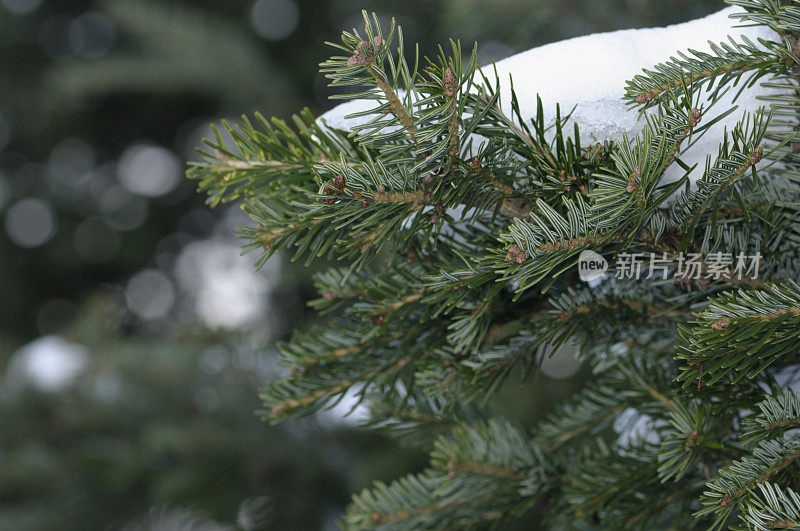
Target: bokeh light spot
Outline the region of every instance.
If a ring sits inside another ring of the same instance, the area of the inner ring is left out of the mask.
[[[49,206],[43,200],[32,198],[27,198],[16,203],[8,209],[5,218],[5,229],[10,239],[19,246],[29,248],[37,247],[50,239],[55,231],[55,221],[53,213]]]
[[[114,41],[114,28],[106,17],[99,13],[91,11],[78,16],[71,22],[68,32],[68,39],[71,49],[77,55],[89,59],[101,57],[109,51]]]
[[[131,278],[126,287],[126,301],[131,312],[138,317],[144,319],[157,319],[166,316],[175,301],[175,291],[172,283],[168,277],[159,270],[147,269],[140,272]]]
[[[180,180],[181,164],[175,155],[167,149],[153,144],[135,144],[124,151],[119,161],[117,173],[119,180],[123,187],[130,191],[144,196],[153,197],[161,196],[173,190]]]
[[[51,335],[42,337],[31,342],[15,353],[11,363],[11,375],[44,391],[59,391],[74,381],[88,366],[89,358],[88,351],[81,345],[68,342],[60,337]]]
[[[135,229],[142,225],[146,221],[148,214],[148,205],[146,200],[141,197],[134,195],[128,191],[118,186],[114,186],[104,191],[100,199],[99,204],[103,220],[111,227],[120,231],[125,231]]]
[[[294,32],[298,25],[300,17],[300,10],[295,0],[257,0],[253,5],[251,12],[251,24],[256,34],[267,40],[274,41],[279,41],[288,37]]]

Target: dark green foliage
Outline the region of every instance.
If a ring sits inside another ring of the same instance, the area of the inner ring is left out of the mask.
[[[800,316],[797,161],[793,156],[798,103],[796,91],[771,99],[755,114],[742,114],[738,124],[721,139],[718,157],[692,169],[680,157],[713,124],[737,109],[715,109],[721,91],[746,88],[759,79],[788,84],[799,61],[793,51],[800,29],[795,2],[731,2],[749,9],[751,20],[780,29],[778,41],[717,45],[711,55],[689,52],[633,79],[627,89],[633,104],[649,108],[641,134],[615,143],[585,145],[560,112],[551,128],[545,127],[543,109],[525,120],[514,95],[503,103],[497,80],[475,69],[474,54],[465,59],[456,41],[431,60],[405,60],[401,30],[392,25],[383,33],[375,17],[365,16],[364,33],[344,33],[338,56],[322,65],[333,85],[351,88],[375,106],[360,115],[372,119],[348,132],[336,131],[306,114],[296,119],[296,133],[280,122],[228,126],[236,147],[213,140],[203,162],[189,170],[215,205],[222,197],[239,198],[258,225],[241,233],[265,256],[284,248],[308,260],[337,259],[339,266],[318,275],[316,308],[336,315],[323,326],[299,333],[281,348],[288,375],[264,387],[265,416],[273,422],[308,414],[353,394],[368,403],[374,417],[366,423],[420,444],[433,440],[430,469],[357,494],[342,523],[346,528],[418,529],[499,527],[527,511],[556,529],[595,525],[638,529],[781,525],[797,514],[797,400],[783,393],[800,347]],[[486,406],[512,375],[532,376],[546,357],[567,348],[576,348],[594,372],[591,384],[527,434]],[[707,271],[721,256],[761,255],[760,275],[718,275],[607,279],[596,284],[579,282],[573,266],[585,249],[620,258],[633,253],[696,257]],[[678,182],[665,182],[665,171],[674,164],[684,172]],[[701,176],[689,187],[689,173]]]

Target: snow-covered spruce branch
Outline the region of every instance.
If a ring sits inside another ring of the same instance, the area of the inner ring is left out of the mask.
[[[800,34],[800,4],[796,1],[734,0],[735,8],[679,26],[589,36],[548,45],[478,69],[476,52],[452,41],[430,60],[406,50],[401,28],[364,14],[364,28],[343,34],[335,56],[321,66],[333,86],[350,89],[345,103],[318,119],[305,111],[288,123],[261,118],[224,125],[188,172],[213,204],[238,200],[255,224],[239,232],[262,262],[277,251],[327,267],[314,277],[319,296],[310,305],[330,318],[279,346],[285,375],[263,387],[264,417],[273,422],[308,415],[353,396],[369,406],[365,425],[432,449],[430,469],[386,485],[381,483],[355,496],[341,523],[346,529],[492,528],[528,511],[554,529],[596,525],[610,529],[725,527],[783,528],[797,524],[798,408],[795,383],[800,345],[800,160],[797,38]],[[536,374],[544,358],[574,347],[592,371],[592,383],[528,432],[496,414],[490,404],[511,376]],[[590,251],[617,262],[606,275],[584,283],[575,265]],[[622,259],[637,256],[671,262],[662,274],[625,272]],[[729,16],[752,26],[732,27]],[[757,258],[748,270],[741,257]],[[696,274],[685,267],[689,255]]]

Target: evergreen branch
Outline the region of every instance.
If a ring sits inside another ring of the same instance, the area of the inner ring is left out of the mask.
[[[467,56],[455,40],[432,59],[406,61],[402,30],[392,22],[385,34],[376,17],[364,15],[364,31],[343,34],[338,55],[321,66],[332,85],[357,89],[344,97],[375,101],[348,132],[333,130],[305,112],[290,125],[261,118],[219,132],[190,173],[213,204],[238,198],[257,225],[239,232],[264,259],[283,248],[310,262],[335,258],[346,263],[314,276],[319,296],[311,306],[339,316],[279,346],[288,375],[261,390],[271,421],[310,414],[352,395],[371,408],[370,426],[416,444],[434,444],[430,469],[356,495],[342,522],[348,528],[417,529],[498,527],[534,506],[556,528],[591,522],[607,528],[719,527],[736,511],[751,525],[778,528],[797,523],[797,495],[780,483],[796,477],[800,401],[794,392],[781,394],[774,367],[796,363],[800,336],[800,142],[796,142],[799,7],[770,0],[735,0],[749,12],[739,18],[776,29],[781,41],[715,43],[710,53],[685,52],[628,82],[627,97],[633,105],[659,108],[645,115],[644,131],[631,140],[583,146],[578,128],[566,135],[569,118],[556,106],[554,124],[547,123],[540,100],[534,115],[525,118],[512,85],[509,101],[501,101],[499,79],[477,69],[477,52]],[[593,369],[592,384],[539,424],[531,437],[474,402],[491,399],[515,371],[529,377],[546,357],[570,344]],[[762,256],[760,279],[678,277],[676,282],[611,278],[580,285],[572,268],[584,250],[618,254],[630,250],[657,250],[670,258],[691,250],[708,271],[714,255],[746,253]],[[738,84],[744,90],[768,74],[778,92],[764,100],[771,111],[741,118],[693,188],[682,154],[736,107],[709,114],[723,92]],[[759,441],[750,454],[723,466],[724,460],[750,452],[734,441]],[[664,184],[666,172],[677,165],[686,173],[675,183]],[[684,184],[686,189],[669,209],[663,208]],[[710,92],[710,105],[700,105],[700,90]]]
[[[469,528],[487,520],[504,520],[524,510],[534,499],[530,496],[520,496],[518,483],[540,465],[522,432],[506,421],[492,420],[486,423],[455,428],[451,436],[438,439],[433,452],[431,468],[422,474],[403,478],[388,485],[378,483],[355,497],[344,518],[347,528],[416,529],[438,529],[444,526],[448,527]]]
[[[708,483],[701,497],[701,502],[704,507],[695,514],[700,516],[713,514],[717,517],[711,529],[717,529],[722,527],[735,509],[745,512],[753,491],[757,486],[773,480],[789,467],[793,466],[800,457],[800,439],[786,438],[778,440],[764,441],[756,446],[751,455],[728,465],[720,470],[717,477]]]
[[[294,369],[286,378],[270,383],[259,393],[265,405],[271,409],[271,419],[275,420],[310,414],[326,405],[339,400],[350,390],[368,384],[388,385],[393,383],[408,366],[430,354],[427,342],[436,329],[427,327],[414,337],[389,329],[376,334],[373,326],[356,324],[340,320],[335,328],[296,334],[292,342],[280,346],[282,359]],[[360,391],[362,395],[370,389],[368,385]],[[403,330],[402,322],[395,325]]]
[[[677,401],[676,405],[670,414],[671,433],[662,441],[661,452],[658,457],[659,463],[658,474],[662,481],[673,480],[678,480],[689,472],[701,457],[702,453],[711,450],[721,450],[725,446],[717,440],[728,419],[713,413],[710,407],[693,404],[687,405]]]
[[[546,454],[572,449],[585,438],[595,436],[612,424],[617,415],[625,409],[627,403],[637,394],[626,388],[628,385],[615,385],[619,380],[607,375],[599,382],[589,386],[569,401],[558,406],[556,410],[537,425],[533,442],[536,447],[542,448]],[[628,379],[622,379],[623,384],[629,384]]]
[[[759,530],[784,529],[800,529],[800,496],[790,488],[783,488],[771,483],[760,483],[757,492],[752,493],[742,517],[747,523]]]
[[[198,190],[209,194],[208,204],[215,206],[220,202],[276,191],[285,194],[291,193],[292,186],[312,182],[315,171],[328,161],[340,159],[346,164],[355,166],[362,165],[363,161],[355,146],[343,135],[317,124],[308,109],[292,118],[299,131],[294,131],[284,122],[274,118],[270,123],[260,113],[255,114],[255,125],[244,115],[241,123],[235,126],[223,121],[222,126],[233,140],[232,144],[225,141],[216,126],[212,126],[215,140],[204,140],[211,151],[199,150],[203,161],[191,163],[186,175],[191,179],[198,181]]]
[[[730,144],[727,136],[723,139],[718,156],[713,166],[708,162],[703,177],[697,181],[697,190],[680,194],[673,207],[673,214],[683,226],[682,246],[693,242],[695,230],[701,225],[714,227],[718,213],[715,209],[710,216],[702,215],[725,199],[726,193],[737,197],[743,215],[750,217],[740,194],[734,187],[751,167],[755,173],[754,167],[764,156],[762,143],[769,123],[769,117],[754,118],[751,126],[751,115],[746,115],[732,131]]]
[[[746,442],[750,442],[782,436],[788,431],[800,428],[800,396],[793,390],[787,390],[784,394],[775,396],[768,395],[757,405],[760,412],[744,419],[744,432],[742,436]]]
[[[746,37],[742,37],[739,43],[730,38],[728,42],[717,43],[709,42],[711,49],[710,53],[693,50],[686,52],[679,52],[668,61],[654,66],[653,70],[647,69],[627,82],[625,98],[632,103],[649,107],[665,101],[677,99],[681,90],[688,86],[698,91],[701,87],[706,86],[712,100],[716,100],[723,88],[729,84],[737,84],[745,74],[750,73],[746,81],[742,82],[742,88],[752,84],[760,78],[769,75],[779,75],[789,70],[795,64],[792,55],[781,44],[769,41],[762,41],[760,47]]]
[[[463,404],[427,397],[418,391],[411,391],[405,396],[394,394],[377,394],[368,396],[368,408],[371,416],[361,425],[368,428],[385,432],[405,443],[427,448],[440,436],[448,433],[459,425],[475,425],[491,417],[490,411],[468,403]]]
[[[708,386],[731,374],[734,384],[746,376],[752,377],[777,361],[793,359],[797,355],[796,343],[800,333],[800,286],[791,281],[784,284],[772,285],[769,291],[750,291],[726,292],[713,299],[707,309],[697,314],[691,326],[679,326],[679,337],[684,343],[678,347],[676,358],[684,361],[689,365],[682,367],[679,378],[685,386],[704,377]]]
[[[579,469],[565,489],[565,494],[568,498],[576,517],[586,522],[595,512],[602,511],[608,518],[618,506],[633,498],[642,498],[639,492],[657,482],[655,456],[645,454],[641,455],[632,454],[628,456],[596,455],[583,461]]]

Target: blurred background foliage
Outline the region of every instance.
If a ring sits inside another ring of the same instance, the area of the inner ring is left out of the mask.
[[[388,479],[423,467],[425,456],[355,427],[356,420],[342,418],[347,406],[303,422],[271,427],[257,420],[257,385],[276,371],[273,342],[312,319],[303,303],[313,296],[307,272],[279,259],[256,273],[249,257],[240,257],[232,229],[247,222],[236,209],[208,210],[181,173],[212,121],[258,110],[285,119],[305,105],[318,114],[331,107],[330,92],[316,67],[331,52],[322,43],[359,24],[361,8],[398,18],[408,42],[420,42],[424,54],[451,36],[469,44],[477,40],[482,64],[540,44],[595,32],[682,22],[720,9],[722,1],[700,0],[195,0],[0,0],[0,487],[0,529],[196,529],[331,528],[352,493],[375,479]],[[538,419],[551,405],[581,386],[585,376],[573,359],[557,359],[536,383],[508,393],[499,406],[526,425]]]

